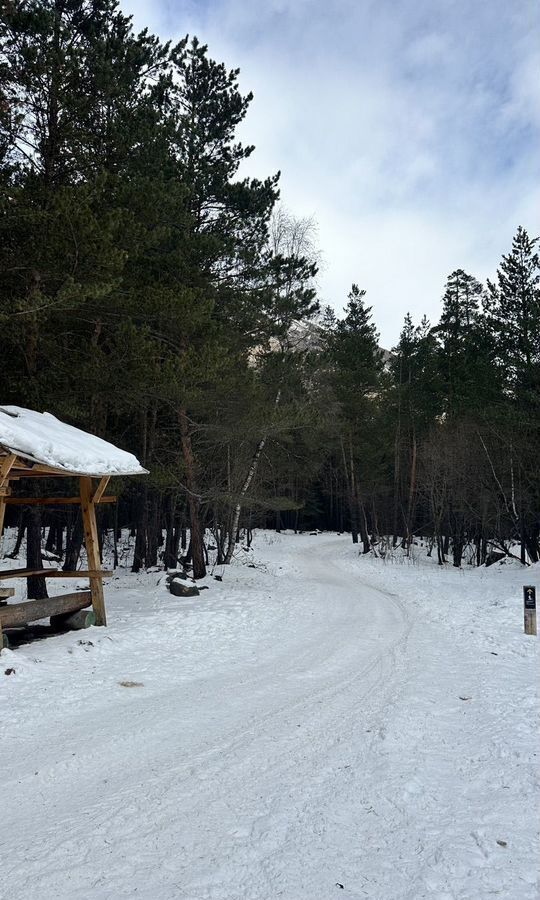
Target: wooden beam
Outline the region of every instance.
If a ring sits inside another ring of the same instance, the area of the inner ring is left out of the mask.
[[[43,574],[47,577],[51,577],[60,579],[63,578],[107,578],[113,575],[113,570],[99,570],[85,570],[67,571],[59,570],[49,575],[49,570],[45,570]]]
[[[0,572],[0,580],[24,577],[30,577],[36,575],[41,575],[49,576],[57,572],[58,570],[53,568],[49,569],[37,569],[15,568]]]
[[[9,478],[11,479],[30,478],[48,478],[52,477],[65,478],[74,478],[78,477],[77,474],[64,471],[48,471],[36,470],[22,467],[20,468],[15,465],[11,471]]]
[[[16,459],[16,454],[11,453],[2,459],[0,466],[0,537],[2,536],[5,513],[5,493],[8,475]],[[0,651],[2,648],[2,644],[0,639]]]
[[[5,487],[9,473],[13,466],[17,457],[15,453],[10,453],[1,460],[0,467],[0,485],[1,489],[0,500],[0,539],[3,532],[3,527],[5,515]],[[2,623],[0,619],[0,654],[4,646],[4,637],[2,631]]]
[[[84,629],[95,625],[95,614],[92,607],[64,614],[51,616],[50,620],[50,624],[52,628],[77,630]]]
[[[99,503],[102,499],[105,490],[107,486],[111,476],[103,476],[100,480],[92,499],[94,503]]]
[[[66,475],[72,477],[77,477],[78,473],[55,469],[55,468],[43,463],[37,463],[33,464],[28,461],[19,458],[18,462],[14,467],[15,472],[18,474],[22,471],[26,471],[31,472],[33,476],[50,477]]]
[[[50,616],[73,612],[83,609],[89,606],[91,602],[91,591],[79,591],[76,592],[38,600],[32,600],[0,607],[0,626],[11,627],[39,620]]]
[[[90,476],[86,476],[79,472],[62,469],[57,469],[46,464],[38,463],[33,464],[19,457],[16,457],[17,461],[14,465],[13,470],[13,474],[22,477],[67,477],[71,478],[90,477],[98,478],[111,476],[104,476],[97,474]]]
[[[14,497],[10,496],[5,498],[5,502],[11,505],[37,505],[41,506],[50,505],[77,505],[81,503],[80,497],[32,497],[28,498],[22,497]],[[117,500],[117,496],[101,496],[98,503],[115,503]]]
[[[5,579],[29,577],[34,576],[42,576],[48,578],[56,578],[61,579],[98,577],[103,578],[113,576],[113,570],[87,570],[65,571],[54,568],[38,569],[29,569],[19,568],[1,571],[0,569],[0,582]]]
[[[90,570],[101,570],[101,565],[95,507],[92,497],[93,493],[91,476],[81,476],[80,481],[81,508],[87,557]],[[90,577],[90,587],[92,598],[92,604],[96,617],[96,625],[106,625],[106,614],[103,589],[103,582],[101,577]]]
[[[9,473],[13,466],[17,458],[16,454],[12,453],[2,458],[0,465],[0,487],[3,487],[8,477]]]

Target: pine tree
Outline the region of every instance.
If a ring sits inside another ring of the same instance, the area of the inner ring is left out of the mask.
[[[497,272],[496,282],[488,282],[488,291],[484,301],[487,322],[494,337],[493,359],[498,376],[504,388],[504,401],[496,420],[499,443],[494,450],[488,436],[485,442],[485,453],[490,455],[492,468],[494,456],[497,460],[497,486],[504,499],[505,516],[511,524],[514,538],[521,542],[523,562],[526,551],[533,562],[540,558],[540,483],[535,452],[540,433],[540,261],[537,249],[538,239],[531,239],[524,228],[519,227],[513,240],[511,252],[504,256]]]
[[[412,528],[416,505],[418,457],[419,444],[426,437],[443,407],[442,381],[439,374],[436,338],[425,315],[419,326],[415,326],[409,312],[405,318],[399,341],[392,353],[390,368],[393,384],[390,390],[389,410],[394,417],[395,425],[394,458],[394,496],[393,525],[394,543],[397,543],[398,534],[403,533],[403,544],[408,548],[412,539]]]
[[[130,19],[120,12],[117,0],[33,0],[23,3],[4,3],[0,32],[4,62],[0,70],[0,87],[3,98],[0,132],[12,163],[22,170],[35,172],[46,185],[53,186],[104,171],[119,171],[127,165],[131,168],[156,138],[154,127],[162,112],[162,104],[170,84],[170,47],[144,31],[135,36]]]
[[[504,256],[498,270],[496,283],[488,282],[488,292],[484,302],[489,324],[496,338],[495,358],[502,373],[508,391],[522,403],[537,406],[540,401],[540,260],[536,247],[539,239],[530,239],[525,229],[520,226],[513,240],[511,253]]]
[[[445,399],[445,414],[452,417],[462,417],[470,413],[475,414],[498,399],[498,383],[492,363],[492,341],[480,308],[479,302],[482,295],[482,285],[472,276],[459,269],[449,276],[443,298],[443,307],[440,322],[434,329],[439,345],[439,368]]]
[[[354,283],[349,294],[344,318],[337,321],[335,331],[329,335],[329,352],[331,360],[340,381],[336,380],[336,389],[344,411],[352,417],[356,417],[363,400],[369,392],[375,389],[382,367],[382,358],[378,346],[378,336],[375,325],[372,321],[372,308],[366,306],[364,300],[366,292],[360,289]]]
[[[103,434],[110,432],[108,418],[119,397],[110,397],[110,383],[120,383],[126,356],[125,336],[131,332],[119,315],[118,292],[129,249],[133,250],[133,215],[119,199],[118,177],[133,176],[139,148],[166,146],[155,123],[161,114],[158,97],[167,81],[165,69],[169,49],[144,33],[136,38],[128,19],[118,12],[118,4],[109,0],[63,2],[63,0],[4,4],[0,27],[3,53],[0,67],[1,115],[1,262],[6,276],[0,289],[0,312],[10,364],[4,375],[4,400],[53,410],[80,425]]]
[[[340,409],[340,415],[337,427],[339,435],[339,448],[346,485],[353,542],[357,542],[360,533],[365,553],[370,547],[366,499],[361,488],[362,479],[367,478],[373,462],[371,456],[373,429],[373,412],[376,393],[382,370],[382,356],[378,347],[378,336],[371,318],[371,308],[366,306],[364,299],[366,293],[354,283],[349,294],[344,318],[338,320],[335,327],[327,336],[327,357],[332,387]]]

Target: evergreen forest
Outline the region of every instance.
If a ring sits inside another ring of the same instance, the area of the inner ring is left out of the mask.
[[[133,569],[177,565],[180,558],[199,579],[211,564],[229,564],[238,548],[249,546],[252,528],[347,531],[361,552],[385,556],[423,541],[440,563],[483,565],[499,553],[530,563],[540,560],[540,266],[537,239],[517,223],[503,259],[493,261],[493,277],[484,284],[463,269],[441,274],[441,317],[435,322],[405,317],[397,346],[381,350],[373,298],[365,295],[361,270],[347,297],[320,298],[317,277],[320,255],[314,223],[280,206],[278,172],[261,179],[244,176],[244,164],[255,149],[237,136],[253,97],[240,89],[238,70],[228,70],[196,37],[166,44],[145,30],[139,34],[114,0],[3,0],[0,27],[0,285],[2,403],[46,411],[135,453],[150,474],[118,484],[119,505],[101,511],[101,537],[116,544],[122,529],[130,529],[134,540]],[[59,557],[68,571],[77,567],[83,537],[81,523],[69,510],[11,507],[7,524],[16,526],[34,566],[42,551]]]

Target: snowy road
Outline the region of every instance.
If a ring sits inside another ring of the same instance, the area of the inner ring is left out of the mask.
[[[17,670],[2,682],[1,756],[3,777],[0,843],[2,863],[0,896],[14,900],[116,900],[133,897],[148,900],[326,900],[335,896],[384,900],[476,900],[496,894],[508,900],[536,898],[534,845],[504,848],[495,842],[520,826],[524,789],[533,777],[529,767],[518,785],[506,776],[521,747],[519,732],[506,755],[504,736],[522,722],[519,710],[507,719],[487,702],[471,721],[472,703],[458,698],[465,688],[477,697],[485,682],[486,656],[479,657],[477,645],[467,648],[451,628],[438,646],[433,622],[419,623],[418,606],[363,580],[359,563],[342,537],[269,539],[259,550],[266,569],[236,568],[193,601],[178,600],[167,594],[160,574],[121,578],[111,586],[109,608],[112,627],[57,638],[2,655],[2,664]],[[507,791],[503,807],[485,799],[488,791]],[[441,649],[449,658],[441,668]]]

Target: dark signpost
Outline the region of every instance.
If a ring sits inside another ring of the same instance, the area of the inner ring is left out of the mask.
[[[525,634],[532,635],[537,635],[536,604],[536,587],[528,585],[523,587],[524,603],[524,626]]]

